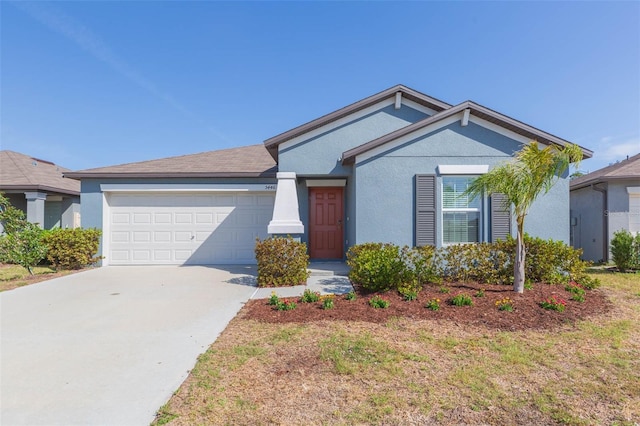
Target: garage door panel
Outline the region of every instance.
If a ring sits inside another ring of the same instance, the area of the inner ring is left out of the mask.
[[[267,238],[267,226],[271,217],[274,200],[273,194],[256,193],[214,194],[112,194],[109,198],[109,255],[111,264],[202,264],[229,263],[255,263],[254,248],[256,236]]]
[[[156,213],[154,216],[154,223],[157,224],[171,224],[172,222],[172,214],[170,213]]]
[[[163,243],[167,242],[171,242],[171,232],[169,231],[158,231],[154,232],[154,242]]]
[[[133,235],[133,243],[147,243],[151,241],[151,232],[146,231],[142,232],[141,231],[137,231],[132,233]]]

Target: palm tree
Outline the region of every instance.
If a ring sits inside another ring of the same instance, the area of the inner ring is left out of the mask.
[[[524,221],[532,204],[541,193],[547,193],[557,181],[558,177],[564,173],[573,162],[578,165],[583,155],[580,147],[571,143],[564,147],[550,146],[541,149],[536,140],[532,141],[517,153],[514,160],[496,167],[473,181],[470,185],[465,194],[475,196],[490,195],[494,193],[504,193],[506,208],[513,207],[517,225],[517,235],[514,268],[514,291],[520,293],[524,292],[525,272]]]

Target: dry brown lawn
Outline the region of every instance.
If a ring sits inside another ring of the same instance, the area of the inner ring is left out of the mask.
[[[246,308],[236,317],[213,345],[199,359],[191,374],[166,405],[161,408],[154,424],[187,425],[239,424],[244,425],[277,424],[289,425],[356,424],[420,425],[437,424],[514,424],[631,425],[640,423],[640,275],[601,273],[602,291],[612,304],[608,312],[549,330],[536,329],[508,331],[477,325],[463,324],[442,318],[431,320],[393,317],[382,323],[359,321],[321,320],[308,323],[265,323],[248,318]]]

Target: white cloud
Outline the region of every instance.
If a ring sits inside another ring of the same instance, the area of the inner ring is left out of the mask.
[[[621,161],[636,154],[640,153],[640,136],[636,135],[624,135],[620,136],[605,136],[600,138],[598,142],[594,144],[594,156],[590,159],[586,160],[580,164],[580,170],[584,172],[593,172],[616,162]]]
[[[601,145],[601,157],[606,160],[611,161],[623,160],[628,156],[632,156],[640,152],[640,138],[636,138],[619,141],[615,141],[615,139],[611,139],[603,138]]]

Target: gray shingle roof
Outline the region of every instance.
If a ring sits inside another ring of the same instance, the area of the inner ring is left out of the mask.
[[[8,191],[9,190],[54,192],[72,195],[79,195],[80,191],[80,182],[73,180],[64,178],[63,173],[70,170],[53,163],[16,152],[7,150],[0,151],[0,190]]]
[[[570,187],[572,189],[577,189],[595,183],[618,179],[640,179],[640,153],[639,153],[627,159],[571,180]]]
[[[274,177],[277,169],[276,163],[263,144],[255,145],[200,153],[125,164],[77,171],[65,173],[65,176],[73,179],[111,177],[109,178],[126,177]]]

